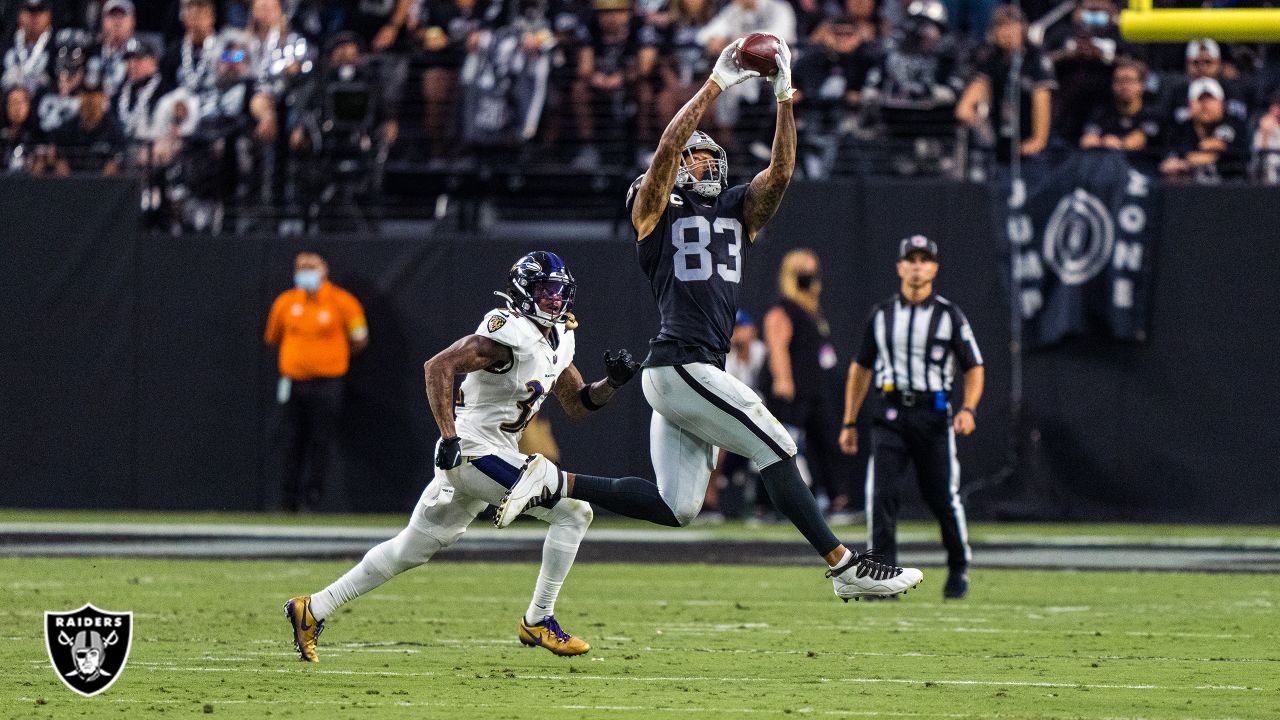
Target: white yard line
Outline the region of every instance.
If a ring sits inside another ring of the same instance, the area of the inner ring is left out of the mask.
[[[918,678],[820,677],[816,681],[827,683],[882,684],[898,684],[928,686],[983,686],[1113,690],[1143,690],[1166,691],[1215,690],[1250,692],[1264,692],[1264,689],[1238,685],[1171,685],[1104,683],[1078,683],[1012,680],[978,679],[922,679]],[[173,664],[136,661],[129,664],[153,672],[215,672],[265,674],[291,674],[299,672],[356,676],[474,678],[474,673],[451,673],[424,671],[390,671],[323,670],[312,668],[255,668]],[[544,681],[589,681],[643,683],[696,682],[733,683],[758,683],[791,682],[785,678],[754,676],[685,676],[675,675],[653,676],[575,674],[514,674],[513,679]]]
[[[897,718],[944,718],[980,720],[984,718],[1009,718],[1008,712],[982,713],[891,711],[818,710],[808,707],[791,710],[748,708],[694,708],[653,705],[602,705],[577,704],[573,705],[540,705],[543,711],[560,710],[569,711],[666,713],[732,715],[766,713],[772,715],[789,712],[800,715],[814,715],[838,717]],[[292,705],[317,706],[348,706],[352,709],[374,707],[499,709],[508,711],[510,706],[485,703],[469,703],[453,699],[447,702],[382,699],[378,696],[367,696],[359,698],[334,700],[318,700],[266,699],[184,700],[171,698],[150,700],[131,698],[98,697],[94,703],[129,705],[211,705],[215,710],[219,706],[269,706]],[[1178,717],[1174,720],[1244,720],[1237,717],[1208,717],[1198,715]],[[1097,720],[1149,720],[1142,716],[1105,716]],[[1038,715],[1044,719],[1088,717],[1075,712],[1064,715]],[[38,699],[31,697],[17,697],[18,702],[35,703]]]
[[[137,536],[161,538],[180,538],[203,537],[261,539],[333,539],[380,542],[397,534],[403,527],[299,526],[206,523],[202,524],[127,523],[92,522],[0,522],[0,534],[51,534],[93,536]],[[594,529],[591,535],[592,539],[604,541],[665,543],[699,543],[712,540],[711,533],[695,530],[686,530],[676,533],[669,530],[621,529]],[[540,541],[546,536],[546,529],[541,527],[496,529],[483,527],[478,523],[466,531],[459,543],[465,542],[468,538],[481,540]]]
[[[241,523],[203,523],[189,524],[133,522],[114,523],[106,522],[17,521],[0,523],[0,534],[46,534],[166,537],[237,537],[261,539],[286,538],[347,539],[379,542],[395,535],[402,527],[398,525],[381,527],[281,525]],[[1180,537],[1146,537],[1131,535],[1091,535],[1087,534],[1054,536],[1026,533],[982,532],[972,538],[979,544],[1012,544],[1028,546],[1066,547],[1075,546],[1089,547],[1108,546],[1141,547],[1280,549],[1280,538],[1266,537],[1204,535]],[[591,538],[602,541],[675,543],[682,544],[706,542],[715,538],[713,533],[695,529],[685,529],[678,532],[662,529],[602,529],[591,530]],[[485,528],[478,525],[468,530],[464,537],[488,540],[542,540],[546,530],[537,527],[502,529]],[[901,542],[928,542],[935,539],[932,534],[902,533]],[[794,538],[763,538],[762,541],[793,542]]]

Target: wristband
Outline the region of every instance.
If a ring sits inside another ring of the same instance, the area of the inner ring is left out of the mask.
[[[961,412],[967,412],[976,419],[976,412],[974,408],[968,407],[962,407]]]
[[[855,422],[848,422],[843,424],[843,428],[848,429],[855,429],[858,423]]]
[[[597,411],[605,406],[600,405],[593,402],[590,396],[590,385],[584,385],[579,394],[580,401],[587,410],[592,411]]]

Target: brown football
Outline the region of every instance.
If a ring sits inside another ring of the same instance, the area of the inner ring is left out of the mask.
[[[769,33],[755,32],[746,36],[738,51],[737,62],[742,69],[757,71],[763,76],[773,75],[777,70],[775,55],[779,52],[779,42],[777,37]]]

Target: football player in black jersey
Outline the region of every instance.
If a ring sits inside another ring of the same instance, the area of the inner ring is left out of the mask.
[[[788,517],[827,562],[837,596],[843,599],[901,594],[921,582],[921,571],[885,565],[869,554],[850,551],[830,532],[796,466],[796,443],[753,391],[724,371],[746,255],[753,240],[778,208],[793,171],[796,149],[789,49],[779,40],[776,71],[770,78],[778,104],[771,163],[747,184],[729,187],[727,153],[707,134],[696,130],[699,122],[725,88],[760,76],[739,66],[737,56],[742,39],[723,51],[709,79],[664,130],[649,170],[632,184],[628,199],[640,265],[649,278],[662,323],[645,362],[642,378],[645,396],[654,410],[650,430],[651,454],[658,485],[636,478],[599,478],[577,474],[563,490],[570,497],[585,500],[621,514],[669,526],[686,526],[700,511],[718,447],[754,459],[775,507]],[[510,492],[516,508],[556,491],[531,476]]]

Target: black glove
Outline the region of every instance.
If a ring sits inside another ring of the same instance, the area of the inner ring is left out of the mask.
[[[460,442],[458,437],[443,438],[438,445],[435,460],[435,465],[442,470],[448,470],[457,467],[461,462],[461,457]]]
[[[604,360],[607,375],[606,382],[615,389],[630,381],[638,371],[640,367],[640,363],[634,360],[628,350],[620,349],[615,356],[612,351],[605,351]]]

